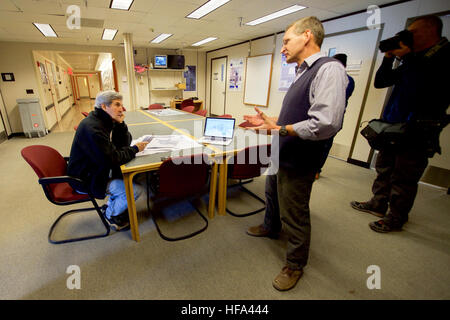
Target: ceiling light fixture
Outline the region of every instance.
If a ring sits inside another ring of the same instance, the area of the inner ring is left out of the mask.
[[[199,46],[209,42],[213,41],[217,39],[216,37],[211,37],[207,38],[198,42],[197,42],[191,45],[194,46]]]
[[[114,9],[125,10],[129,10],[134,0],[111,0],[109,8]]]
[[[58,36],[50,24],[34,23],[32,24],[46,37],[58,37]]]
[[[303,6],[298,5],[294,5],[294,6],[289,7],[278,11],[249,22],[245,23],[247,25],[252,26],[260,24],[268,21],[274,19],[279,18],[279,17],[293,13],[308,8]]]
[[[104,29],[103,32],[102,36],[102,40],[113,40],[115,37],[118,31],[119,30],[113,29]]]
[[[168,34],[162,33],[164,34],[161,34],[157,37],[150,42],[152,43],[159,43],[165,40],[173,35],[174,34]]]
[[[186,18],[199,19],[213,11],[230,1],[231,0],[210,0],[198,8],[187,16],[186,17]]]

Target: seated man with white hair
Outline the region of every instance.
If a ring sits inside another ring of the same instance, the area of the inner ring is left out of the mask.
[[[89,191],[97,198],[102,199],[109,195],[107,206],[102,206],[102,211],[112,227],[118,231],[128,227],[129,223],[127,208],[127,202],[123,177],[121,173],[120,166],[135,158],[136,154],[144,149],[148,142],[140,142],[130,147],[132,138],[124,121],[125,115],[125,109],[122,103],[123,98],[121,94],[112,90],[98,93],[95,102],[95,108],[78,126],[71,149],[70,158],[68,165],[68,174],[81,179],[85,184],[71,186],[80,193],[85,193]],[[142,193],[144,188],[133,182],[135,201]]]

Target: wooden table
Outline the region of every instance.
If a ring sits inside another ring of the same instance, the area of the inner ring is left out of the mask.
[[[251,131],[236,128],[233,143],[227,146],[207,145],[188,151],[192,154],[207,153],[213,160],[209,195],[208,216],[211,220],[215,214],[215,207],[216,191],[218,194],[218,215],[226,215],[227,169],[227,160],[238,152],[246,147],[254,145],[270,143],[270,137],[263,135],[259,135]],[[161,135],[176,134],[184,134],[196,140],[202,136],[205,117],[181,111],[179,115],[167,116],[160,116],[151,113],[151,110],[147,111],[140,110],[126,113],[126,118],[125,120],[134,139],[147,134]],[[121,166],[126,192],[132,239],[139,242],[140,238],[138,226],[138,222],[132,182],[135,175],[139,173],[155,170],[158,170],[162,163],[164,158],[170,157],[170,152],[159,153],[137,157],[128,163]]]

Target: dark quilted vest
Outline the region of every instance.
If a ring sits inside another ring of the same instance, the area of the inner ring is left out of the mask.
[[[309,119],[307,113],[311,106],[309,99],[311,84],[321,66],[326,63],[337,60],[327,57],[322,57],[315,61],[310,68],[306,70],[298,80],[292,84],[285,96],[280,114],[276,125],[289,125]],[[279,164],[281,168],[292,170],[299,172],[306,172],[317,171],[322,153],[324,152],[324,145],[327,140],[311,141],[313,140],[304,140],[296,136],[280,137]]]

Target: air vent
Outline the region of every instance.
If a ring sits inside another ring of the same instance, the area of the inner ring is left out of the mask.
[[[104,20],[95,19],[81,18],[80,24],[82,28],[83,27],[98,28],[103,29],[104,24]]]

